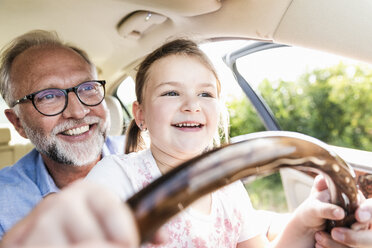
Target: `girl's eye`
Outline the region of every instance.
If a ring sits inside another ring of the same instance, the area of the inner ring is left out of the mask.
[[[176,96],[180,95],[176,92],[174,91],[171,91],[167,92],[161,95],[162,96]]]
[[[212,94],[208,92],[204,92],[200,94],[199,95],[199,96],[204,97],[214,97],[213,94]]]

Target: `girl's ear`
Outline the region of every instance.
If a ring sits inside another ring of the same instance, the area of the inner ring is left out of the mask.
[[[135,120],[136,123],[138,127],[142,130],[142,129],[146,129],[145,124],[144,113],[143,106],[142,105],[137,102],[139,101],[134,101],[132,105],[132,112],[134,116]]]

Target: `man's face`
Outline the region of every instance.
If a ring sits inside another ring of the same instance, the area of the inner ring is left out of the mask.
[[[79,166],[89,164],[96,160],[100,155],[108,127],[108,112],[105,102],[93,107],[86,106],[81,103],[73,92],[68,93],[68,104],[66,109],[62,113],[55,116],[45,116],[38,112],[34,107],[31,101],[27,101],[17,105],[18,120],[18,124],[12,122],[16,127],[17,131],[23,136],[30,139],[38,151],[59,163]],[[49,88],[56,88],[65,89],[75,86],[84,81],[95,79],[95,74],[89,65],[82,57],[72,50],[65,48],[36,48],[35,47],[27,50],[15,58],[11,71],[11,78],[14,88],[14,99],[18,99],[37,91]]]

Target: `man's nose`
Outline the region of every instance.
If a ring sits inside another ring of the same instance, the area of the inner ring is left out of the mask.
[[[63,117],[66,118],[81,119],[85,117],[90,111],[90,110],[89,106],[84,105],[78,98],[76,94],[73,92],[69,92],[68,95],[68,103],[66,108],[62,113]]]

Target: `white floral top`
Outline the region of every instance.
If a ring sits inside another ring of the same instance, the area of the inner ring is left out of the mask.
[[[252,207],[249,197],[242,183],[239,181],[212,193],[212,205],[210,214],[204,214],[190,207],[169,221],[164,227],[168,233],[169,237],[169,241],[166,245],[156,246],[151,244],[147,244],[142,246],[148,248],[152,247],[181,248],[199,248],[236,247],[237,243],[244,241],[259,234],[261,229],[256,211]],[[106,157],[93,168],[87,177],[88,180],[95,181],[107,187],[119,195],[121,199],[125,200],[162,175],[158,168],[150,150],[145,150],[140,152],[123,155],[116,155]]]

